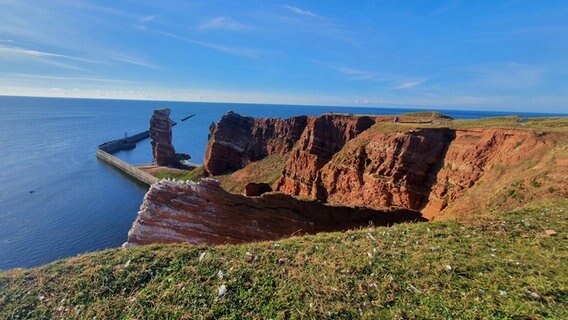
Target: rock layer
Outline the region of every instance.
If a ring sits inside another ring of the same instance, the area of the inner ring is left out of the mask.
[[[306,125],[308,117],[304,116],[295,117],[287,119],[255,118],[242,116],[233,112],[227,112],[217,124],[213,123],[210,128],[209,141],[205,154],[204,165],[205,169],[209,174],[216,175],[222,174],[242,168],[252,162],[273,154],[282,155],[290,151],[302,133]]]
[[[133,246],[154,243],[188,242],[195,244],[206,244],[210,245],[279,239],[293,235],[308,234],[324,231],[335,231],[371,225],[389,225],[393,223],[411,221],[424,221],[419,212],[406,209],[396,209],[376,210],[360,207],[330,206],[317,201],[300,200],[282,193],[266,193],[259,197],[249,197],[224,191],[216,180],[204,179],[199,183],[179,183],[163,181],[152,185],[145,197],[137,218],[129,232],[127,246]]]
[[[322,116],[310,118],[306,127],[298,143],[297,147],[292,153],[286,165],[281,177],[275,184],[275,190],[301,196],[312,196],[317,197],[317,190],[314,185],[319,170],[349,141],[374,124],[375,120],[369,117],[357,117],[341,115],[322,115]]]
[[[445,154],[455,134],[453,130],[447,129],[418,129],[405,132],[386,133],[380,132],[366,132],[345,147],[340,154],[318,172],[318,197],[322,200],[334,203],[356,204],[376,207],[393,205],[416,209],[421,209],[428,198],[429,192],[436,179],[436,174],[442,165]]]
[[[153,164],[160,166],[174,166],[179,163],[176,159],[176,154],[172,142],[172,122],[169,116],[171,110],[167,109],[159,109],[155,110],[151,118],[149,131],[151,140],[153,160]]]
[[[546,188],[532,187],[530,197],[546,196],[545,188],[551,193],[565,192],[562,182],[568,175],[565,168],[560,172],[548,172],[546,161],[559,161],[555,152],[549,153],[555,142],[566,138],[540,134],[532,130],[497,128],[444,128],[437,124],[430,126],[415,119],[402,116],[404,124],[392,124],[392,116],[361,117],[336,114],[328,114],[317,117],[307,117],[303,131],[295,144],[291,138],[278,142],[279,134],[272,135],[269,144],[267,139],[252,139],[256,149],[263,149],[262,144],[272,145],[283,145],[285,141],[288,147],[280,150],[291,150],[280,175],[271,186],[273,190],[293,195],[315,199],[333,204],[367,206],[376,208],[395,206],[419,210],[431,218],[443,212],[453,214],[482,208],[479,204],[488,205],[502,202],[497,194],[509,192],[510,197],[515,186],[540,185],[544,180],[552,183]],[[243,183],[256,182],[254,170],[247,170],[249,166],[232,174]],[[234,152],[231,156],[239,166],[251,161],[251,157]],[[208,159],[222,158],[224,154],[215,154],[215,150],[211,149]],[[253,126],[267,119],[248,120]],[[230,139],[238,142],[241,138],[235,133]],[[467,206],[455,205],[467,201]],[[210,144],[219,139],[212,137]],[[490,201],[481,198],[494,197]],[[513,184],[510,191],[504,190]],[[251,139],[249,133],[244,140]],[[482,191],[492,189],[494,193]],[[524,195],[514,195],[519,199]],[[412,129],[413,122],[418,125]]]

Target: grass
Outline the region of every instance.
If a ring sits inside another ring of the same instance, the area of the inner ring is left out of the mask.
[[[530,130],[540,132],[560,132],[564,133],[568,132],[568,117],[529,118],[527,121],[520,121],[523,117],[513,116],[488,118],[469,120],[454,120],[431,124],[427,123],[396,123],[384,122],[378,123],[370,128],[371,132],[395,132],[406,131],[413,128],[449,128],[456,129],[479,128],[505,128],[526,130]]]
[[[258,161],[251,163],[244,168],[230,174],[215,176],[213,177],[221,182],[221,186],[226,190],[230,192],[235,192],[239,193],[243,191],[246,184],[250,182],[265,183],[272,185],[281,175],[285,165],[289,157],[289,153],[284,155],[270,155]]]
[[[246,184],[250,182],[255,182],[272,184],[279,178],[286,162],[288,158],[289,154],[283,155],[270,155],[261,160],[251,163],[244,168],[230,174],[216,176],[212,176],[221,182],[222,187],[227,191],[239,193],[243,191]],[[170,170],[164,169],[155,173],[155,176],[160,179],[174,179],[178,181],[198,181],[202,178],[208,176],[202,165],[190,171]]]
[[[210,248],[186,245],[156,245],[126,250],[118,249],[103,251],[60,261],[35,269],[18,269],[0,273],[0,319],[52,318],[117,319],[303,319],[391,319],[395,318],[414,319],[568,319],[568,223],[566,219],[568,200],[564,199],[464,223],[449,221],[370,228],[342,233],[330,233],[268,242]],[[550,238],[543,233],[547,229],[554,229],[559,235]],[[218,290],[224,284],[227,290],[224,295],[218,297]]]
[[[159,179],[174,179],[179,181],[183,181],[187,180],[192,181],[197,181],[204,177],[205,177],[205,173],[204,168],[201,166],[189,171],[184,172],[177,170],[178,171],[168,170],[163,170],[156,172],[155,176]]]

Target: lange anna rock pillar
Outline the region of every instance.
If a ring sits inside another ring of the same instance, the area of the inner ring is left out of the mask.
[[[170,113],[170,109],[167,108],[163,109],[159,109],[155,110],[150,121],[150,129],[149,129],[151,141],[153,158],[153,164],[160,166],[176,166],[176,161],[175,150],[172,144],[172,122],[169,117]]]

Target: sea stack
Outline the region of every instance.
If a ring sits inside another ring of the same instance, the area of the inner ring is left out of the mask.
[[[155,110],[150,121],[150,129],[149,129],[151,141],[153,158],[153,164],[160,166],[173,166],[177,165],[175,150],[172,144],[172,122],[169,117],[170,113],[170,109],[167,108],[163,109],[159,109]]]

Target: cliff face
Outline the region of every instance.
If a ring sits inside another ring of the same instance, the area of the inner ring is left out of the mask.
[[[566,191],[564,180],[568,179],[568,170],[564,164],[568,159],[556,159],[565,152],[559,141],[565,140],[565,135],[544,134],[529,130],[498,128],[453,128],[421,123],[413,118],[402,124],[391,124],[393,117],[358,117],[335,114],[307,118],[301,134],[294,145],[292,137],[278,142],[279,134],[272,135],[270,139],[253,139],[256,144],[270,141],[265,148],[275,145],[286,145],[285,151],[291,150],[278,178],[272,184],[272,189],[292,195],[316,199],[333,204],[369,206],[375,208],[394,206],[420,210],[428,217],[435,217],[442,213],[457,214],[508,203],[514,205],[514,201],[537,199]],[[235,172],[230,176],[244,186],[248,182],[261,182],[252,165]],[[556,161],[556,172],[552,173],[547,166]],[[252,158],[245,156],[245,161],[239,160],[234,162],[245,163]],[[241,159],[242,155],[235,151],[235,159]],[[236,134],[230,137],[237,141],[241,138]],[[211,152],[209,158],[221,157]],[[257,123],[263,123],[268,119],[257,119]],[[521,194],[516,194],[515,188],[520,188]],[[546,188],[539,187],[546,184]]]
[[[163,181],[153,185],[146,195],[137,218],[129,232],[127,246],[132,246],[156,243],[185,242],[210,245],[279,239],[295,235],[325,231],[333,231],[366,226],[370,223],[377,225],[387,225],[398,222],[413,221],[424,221],[419,212],[406,209],[375,210],[366,208],[343,207],[327,205],[317,201],[305,201],[280,193],[268,193],[258,197],[249,197],[224,191],[216,180],[204,179],[199,183],[178,183]]]
[[[320,193],[323,200],[333,203],[364,205],[377,207],[394,205],[419,210],[431,217],[443,210],[451,203],[462,196],[471,188],[484,179],[491,180],[492,170],[495,166],[513,167],[520,162],[531,158],[546,146],[546,142],[531,132],[501,129],[454,130],[446,128],[416,129],[403,132],[388,132],[372,131],[366,132],[346,146],[343,151],[319,172]]]
[[[370,206],[399,206],[416,209],[421,209],[427,199],[431,187],[435,182],[436,174],[442,165],[446,151],[454,137],[454,131],[447,129],[422,129],[403,132],[386,133],[382,132],[366,132],[347,145],[335,158],[318,172],[318,195],[321,200],[333,203],[355,204]]]
[[[275,190],[301,196],[316,196],[316,189],[314,189],[314,184],[318,171],[349,141],[374,124],[375,120],[368,117],[356,117],[337,115],[322,115],[322,116],[310,118],[306,127],[298,143],[297,147],[292,153],[286,165],[281,177],[275,184]]]
[[[169,117],[171,111],[167,109],[161,109],[155,110],[151,118],[149,131],[151,140],[153,159],[153,164],[160,166],[171,166],[177,164],[175,150],[172,144],[172,122]]]
[[[242,168],[251,162],[259,160],[269,155],[283,155],[290,151],[304,130],[308,117],[302,116],[285,119],[274,119],[245,117],[233,112],[227,112],[217,124],[212,124],[210,128],[209,141],[205,154],[204,165],[207,172],[213,175],[217,175]]]
[[[437,173],[428,198],[421,209],[427,216],[432,217],[444,210],[458,214],[471,208],[479,208],[492,203],[496,204],[503,201],[495,198],[507,196],[507,192],[498,195],[512,184],[517,184],[522,189],[525,183],[533,191],[545,196],[538,187],[530,186],[535,181],[542,179],[549,179],[550,162],[555,160],[549,156],[554,155],[555,138],[530,131],[499,129],[462,129],[455,131],[455,137],[449,147],[443,159],[443,165]],[[555,173],[557,177],[550,177],[551,185],[562,185],[562,180],[567,181],[568,177],[566,167],[558,166]],[[486,192],[474,193],[484,189],[488,190]],[[461,202],[466,206],[460,206]]]

